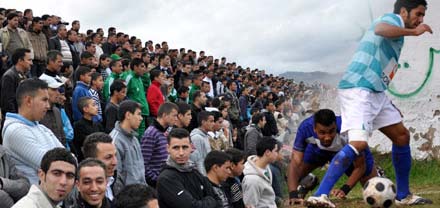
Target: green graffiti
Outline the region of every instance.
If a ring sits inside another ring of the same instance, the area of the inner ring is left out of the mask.
[[[440,54],[440,50],[437,50],[433,48],[430,48],[429,59],[429,67],[427,72],[423,81],[414,91],[406,93],[402,93],[398,92],[394,89],[390,87],[388,88],[388,92],[394,96],[396,97],[403,98],[409,98],[414,96],[421,92],[424,88],[428,82],[432,75],[434,63],[434,55],[436,54]],[[404,65],[405,68],[408,68],[410,64],[406,63]]]

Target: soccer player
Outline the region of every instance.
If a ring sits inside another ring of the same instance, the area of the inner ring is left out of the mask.
[[[405,36],[420,36],[426,32],[433,33],[429,25],[422,24],[427,6],[426,0],[396,0],[394,7],[394,13],[386,14],[376,20],[361,40],[360,45],[339,85],[338,95],[341,105],[341,112],[343,123],[340,131],[348,135],[349,143],[334,158],[316,193],[307,200],[323,206],[329,206],[333,204],[325,196],[348,167],[359,155],[359,153],[368,147],[368,136],[377,128],[392,141],[392,160],[395,171],[397,188],[396,205],[411,205],[431,203],[433,201],[411,194],[409,187],[409,175],[411,167],[411,152],[409,144],[410,140],[409,132],[403,124],[400,112],[386,95],[385,91],[395,72]]]

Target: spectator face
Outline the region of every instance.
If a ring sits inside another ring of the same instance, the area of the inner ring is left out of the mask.
[[[10,20],[8,20],[8,26],[13,29],[16,29],[18,27],[19,23],[19,17],[15,17]]]
[[[82,198],[89,204],[93,206],[100,207],[105,196],[107,181],[105,171],[102,167],[98,166],[94,166],[92,167],[82,167],[79,173],[79,179],[77,183],[77,186]]]
[[[79,31],[80,27],[80,22],[78,21],[77,23],[72,25],[72,29],[76,31]]]
[[[314,127],[314,130],[317,135],[318,139],[319,139],[321,144],[326,147],[330,146],[333,142],[334,138],[336,137],[337,131],[336,123],[334,123],[329,126],[325,126],[321,124],[317,123]]]
[[[92,43],[94,44],[92,44],[88,47],[85,49],[92,54],[95,54],[96,52],[96,44]]]
[[[219,181],[223,182],[227,180],[226,179],[230,177],[231,173],[231,163],[230,161],[226,161],[225,163],[220,166],[215,165],[213,166],[217,177],[218,177]]]
[[[202,89],[203,92],[208,93],[210,92],[210,86],[207,82],[206,84],[203,84]]]
[[[47,66],[48,69],[54,72],[57,72],[58,73],[63,65],[62,59],[63,58],[59,55],[58,54],[55,61],[49,61],[48,65]]]
[[[183,114],[178,114],[178,118],[182,125],[185,127],[189,126],[190,122],[192,118],[191,112],[189,109],[185,114],[181,115]]]
[[[134,113],[132,115],[129,111],[127,115],[129,115],[128,119],[130,124],[130,127],[133,129],[138,129],[143,119],[141,113],[141,109],[136,109]]]
[[[207,100],[206,96],[204,92],[201,92],[200,96],[197,98],[198,102],[202,105],[206,105]]]
[[[118,102],[119,101],[123,101],[125,99],[127,90],[128,89],[124,88],[119,92],[115,92],[117,97]]]
[[[155,80],[161,84],[164,84],[166,79],[166,77],[164,73],[162,71],[157,78],[156,76],[155,79]]]
[[[24,74],[25,74],[31,69],[32,63],[31,54],[29,53],[25,53],[25,56],[17,62],[17,66],[18,66],[22,69],[24,70]]]
[[[202,127],[207,131],[213,131],[215,122],[214,121],[214,116],[209,116],[207,120],[206,121],[202,121]]]
[[[109,65],[111,61],[111,59],[109,58],[104,59],[106,60],[101,60],[101,65],[105,68],[107,68]]]
[[[232,82],[230,86],[230,90],[232,91],[236,91],[237,90],[237,86],[235,82]]]
[[[259,121],[258,125],[260,128],[264,128],[264,127],[266,123],[266,118],[263,116],[262,120]]]
[[[106,173],[107,177],[109,177],[113,176],[117,166],[117,161],[116,152],[117,152],[114,144],[112,143],[99,143],[97,144],[97,148],[96,159],[97,159],[103,162],[106,166]]]
[[[67,30],[65,26],[59,26],[60,28],[58,31],[58,36],[62,38],[66,38],[67,36]]]
[[[186,66],[185,64],[184,71],[186,73],[190,73],[192,69],[192,66],[188,64]]]
[[[178,114],[177,110],[173,109],[169,114],[165,114],[164,117],[164,119],[167,125],[170,126],[174,126],[178,119]]]
[[[228,108],[224,108],[221,112],[224,119],[225,118],[228,116]]]
[[[102,35],[99,34],[95,35],[95,36],[93,40],[93,42],[97,44],[101,42],[101,36]]]
[[[83,75],[80,75],[80,80],[87,84],[88,85],[90,84],[91,80],[91,76],[92,72],[89,72]]]
[[[88,102],[87,106],[84,108],[84,112],[85,112],[93,116],[98,115],[98,108],[94,100],[93,99],[89,99]]]
[[[222,127],[223,119],[223,117],[221,117],[215,122],[214,127],[214,129],[212,130],[216,131],[220,131]]]
[[[34,31],[36,32],[40,32],[42,30],[43,26],[43,22],[41,19],[41,21],[34,23],[33,28]]]
[[[192,149],[189,137],[180,139],[176,138],[171,138],[169,143],[167,146],[168,152],[170,156],[171,159],[177,163],[177,164],[182,165],[186,164],[189,159]]]
[[[49,168],[45,174],[41,169],[38,172],[39,179],[41,183],[40,182],[40,187],[45,194],[53,201],[57,203],[65,199],[71,191],[73,187],[75,180],[75,166],[69,163],[62,161],[55,161],[51,163]]]
[[[245,161],[244,159],[242,160],[236,164],[235,164],[231,162],[231,177],[233,177],[240,176],[242,173],[244,169],[244,165]]]
[[[49,98],[49,102],[52,104],[58,103],[60,94],[58,90],[58,89],[49,88],[48,91]]]
[[[30,120],[33,121],[39,121],[43,119],[46,113],[50,106],[49,103],[49,97],[48,90],[46,89],[39,89],[35,95],[34,97],[30,97],[29,103],[26,99],[26,101],[25,105],[31,109],[32,109],[31,113],[31,117]]]
[[[72,41],[73,42],[77,42],[78,40],[78,36],[76,32],[75,31],[71,31],[70,35],[68,36],[68,40]]]
[[[270,151],[266,150],[265,155],[265,156],[269,157],[268,158],[271,163],[277,161],[279,157],[278,155],[279,155],[278,145],[277,143],[272,151]]]
[[[141,65],[135,66],[134,65],[134,69],[133,69],[136,74],[136,75],[141,76],[146,72],[146,68],[144,63],[139,64]]]
[[[117,74],[123,73],[122,72],[123,69],[121,61],[117,61],[113,67],[112,68],[112,72],[116,73]]]

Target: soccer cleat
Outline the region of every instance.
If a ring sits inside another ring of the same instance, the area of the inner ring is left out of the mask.
[[[298,197],[301,198],[305,198],[308,192],[312,190],[318,185],[319,181],[318,177],[311,173],[306,176],[302,178],[299,184],[298,189]]]
[[[401,200],[395,200],[397,206],[405,206],[418,205],[431,204],[433,203],[432,200],[421,197],[416,195],[410,194],[405,198]]]
[[[322,194],[321,196],[310,196],[303,204],[309,208],[336,208],[336,205],[331,202],[326,194]]]

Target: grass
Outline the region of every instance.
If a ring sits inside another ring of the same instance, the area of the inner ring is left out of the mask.
[[[440,207],[440,160],[432,160],[414,161],[413,159],[410,177],[410,185],[412,193],[431,199],[435,203],[432,205],[417,206],[419,207],[428,208]],[[338,200],[332,197],[331,199],[338,207],[357,208],[369,207],[363,202],[362,195],[362,186],[358,183],[348,195],[346,200]],[[395,176],[390,154],[382,154],[374,153],[374,156],[376,164],[384,169],[387,177],[394,181],[395,181]],[[315,170],[313,173],[322,179],[325,173],[326,168]],[[335,186],[338,188],[342,186],[347,179],[348,178],[344,175]],[[286,197],[287,195],[287,188],[286,190]]]

